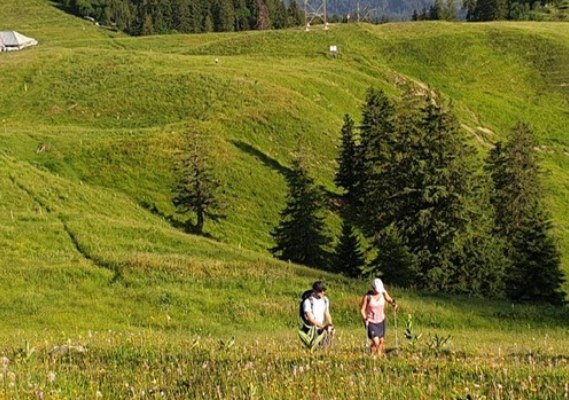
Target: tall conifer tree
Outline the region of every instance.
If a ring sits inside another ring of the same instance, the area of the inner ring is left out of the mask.
[[[382,276],[385,280],[391,284],[403,287],[408,287],[414,283],[416,271],[416,259],[406,244],[403,238],[399,235],[395,226],[391,225],[374,237],[372,242],[378,254],[372,261],[368,267],[369,273],[378,276]]]
[[[344,123],[341,130],[341,144],[340,153],[337,160],[338,168],[335,178],[336,185],[344,190],[344,196],[348,203],[352,203],[354,199],[357,182],[358,179],[356,166],[357,162],[357,145],[354,134],[354,122],[347,113],[344,117]]]
[[[296,0],[291,0],[289,4],[288,11],[288,26],[300,26],[304,25],[305,21],[304,11],[301,8]]]
[[[390,224],[392,216],[390,209],[391,184],[390,177],[393,155],[393,147],[396,142],[395,131],[395,107],[382,90],[370,89],[367,94],[366,102],[363,109],[363,119],[360,131],[361,140],[358,149],[358,157],[355,166],[357,180],[354,184],[354,197],[359,200],[358,218],[363,229],[366,234],[373,236]]]
[[[501,235],[508,244],[507,253],[512,263],[506,274],[506,291],[511,300],[545,301],[559,305],[563,299],[561,288],[564,278],[560,265],[559,253],[551,236],[551,225],[541,203],[538,160],[535,150],[536,143],[532,129],[526,124],[519,124],[514,128],[509,141],[505,144],[498,143],[489,156],[487,166],[494,184],[491,200],[495,210],[495,224],[497,233]]]
[[[319,189],[315,187],[313,179],[309,175],[307,170],[300,159],[294,159],[292,170],[288,178],[288,193],[286,206],[281,213],[281,219],[279,224],[272,233],[276,244],[270,251],[280,259],[317,267],[325,267],[328,259],[326,248],[330,243],[330,239],[325,233],[324,217],[322,216],[323,208],[323,197]]]
[[[349,221],[344,220],[342,226],[342,234],[335,250],[333,268],[333,272],[341,273],[351,277],[357,277],[362,275],[362,269],[365,265],[365,259],[361,249],[360,241],[353,227]]]

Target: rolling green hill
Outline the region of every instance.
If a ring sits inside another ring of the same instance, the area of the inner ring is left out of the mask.
[[[180,321],[190,316],[195,329],[213,328],[202,314],[212,307],[224,307],[221,299],[209,298],[211,291],[229,285],[233,297],[255,306],[272,296],[276,309],[270,323],[283,327],[291,324],[290,312],[299,289],[322,273],[273,261],[268,254],[271,230],[285,201],[284,174],[300,144],[311,157],[311,167],[319,183],[331,190],[341,118],[346,111],[359,119],[359,109],[368,86],[378,86],[395,95],[401,82],[411,81],[432,87],[452,99],[464,128],[483,152],[521,119],[530,122],[538,133],[543,157],[546,195],[564,257],[564,269],[569,272],[569,131],[569,25],[525,23],[463,24],[431,23],[332,26],[328,32],[315,28],[309,33],[299,30],[133,38],[105,30],[64,13],[45,0],[22,0],[1,6],[0,29],[13,29],[38,39],[41,45],[19,52],[0,54],[0,240],[3,250],[0,260],[0,283],[11,294],[0,298],[0,312],[10,322],[1,325],[8,330],[21,326],[62,328],[74,314],[76,327],[112,325],[117,327],[161,325],[153,314],[176,313]],[[205,224],[212,240],[184,234],[154,214],[173,215],[172,196],[174,157],[186,135],[197,133],[205,137],[224,187],[228,218],[217,224]],[[250,329],[264,318],[254,307],[243,306],[242,314],[230,315],[245,329]],[[357,283],[330,276],[340,286],[359,287]],[[331,57],[326,51],[333,43],[341,49],[338,57]],[[355,303],[355,297],[347,291],[340,291],[339,296]],[[254,298],[249,293],[262,291],[264,297]],[[341,308],[351,322],[347,305]],[[338,225],[334,216],[330,215],[331,226]]]
[[[318,183],[331,190],[342,115],[348,111],[357,121],[366,90],[375,85],[394,95],[405,81],[436,89],[453,102],[464,128],[482,155],[520,119],[532,123],[538,135],[547,204],[553,216],[566,273],[569,269],[569,24],[545,23],[333,25],[327,33],[315,27],[310,34],[300,30],[130,38],[65,14],[45,0],[16,0],[0,6],[0,30],[15,30],[38,39],[40,46],[0,56],[0,399],[264,398],[289,399],[308,398],[321,399],[498,398],[557,399],[567,395],[568,309],[514,305],[492,300],[441,296],[391,289],[401,306],[399,318],[389,309],[387,344],[392,351],[387,359],[375,359],[364,353],[364,334],[356,309],[366,283],[275,260],[267,252],[285,197],[285,176],[295,152],[304,151]],[[188,235],[170,225],[174,159],[188,135],[204,137],[217,174],[224,183],[227,219],[205,227],[211,238]],[[316,278],[326,279],[338,336],[332,352],[305,353],[295,335],[298,296]],[[422,340],[408,341],[402,333],[409,314],[415,323],[413,333],[423,333]],[[331,212],[328,219],[331,231],[337,230],[338,220]],[[331,44],[340,47],[338,58],[326,53]]]

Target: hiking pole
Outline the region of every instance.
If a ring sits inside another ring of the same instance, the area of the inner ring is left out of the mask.
[[[397,318],[397,305],[394,309],[394,316],[395,334],[396,348],[396,352],[398,356],[399,354],[399,348],[398,337]]]

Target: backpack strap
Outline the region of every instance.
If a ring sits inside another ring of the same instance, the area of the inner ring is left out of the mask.
[[[302,318],[304,326],[308,327],[306,328],[310,328],[312,327],[307,319],[305,313],[303,308],[303,311]],[[310,303],[310,308],[313,315],[314,302],[314,299],[312,295],[311,295],[304,301],[308,300]]]

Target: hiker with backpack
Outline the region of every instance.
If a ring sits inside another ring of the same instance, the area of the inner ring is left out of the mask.
[[[384,307],[386,302],[392,305],[395,311],[398,307],[395,300],[388,293],[385,289],[381,279],[377,278],[372,281],[372,290],[368,291],[362,298],[360,304],[360,310],[367,332],[368,337],[371,341],[371,353],[377,355],[384,355],[384,339],[386,331],[386,321]]]
[[[331,333],[333,330],[333,323],[329,308],[329,301],[326,295],[326,287],[323,281],[315,281],[312,286],[312,290],[305,291],[302,296],[302,299],[300,305],[300,316],[303,322],[302,330],[307,334],[311,329],[316,328],[319,335],[326,331]]]

